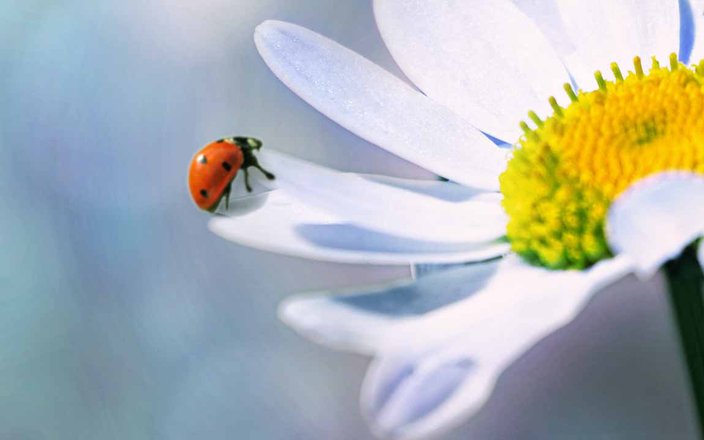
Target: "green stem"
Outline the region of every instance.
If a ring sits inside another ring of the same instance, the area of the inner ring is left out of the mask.
[[[700,438],[704,438],[704,298],[703,294],[704,286],[704,276],[697,258],[695,246],[690,246],[678,257],[665,264],[665,270],[667,277],[671,302],[676,320],[685,357],[688,366],[693,398],[695,402],[700,431]]]

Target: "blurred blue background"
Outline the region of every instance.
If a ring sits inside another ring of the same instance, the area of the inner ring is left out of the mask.
[[[296,22],[332,37],[402,76],[385,50],[375,27],[370,3],[321,0],[94,1],[6,0],[0,3],[0,393],[0,439],[361,439],[370,437],[357,408],[357,396],[367,359],[320,349],[293,334],[275,318],[277,302],[294,291],[364,284],[408,276],[407,269],[314,263],[242,248],[218,238],[207,230],[208,216],[194,209],[186,190],[186,169],[194,151],[212,139],[234,134],[261,136],[266,144],[338,168],[420,177],[424,173],[345,132],[300,101],[273,77],[256,53],[251,36],[255,25],[270,17]],[[621,288],[616,296],[604,293],[570,329],[545,341],[510,369],[484,411],[450,438],[695,438],[681,364],[663,297],[644,288]]]

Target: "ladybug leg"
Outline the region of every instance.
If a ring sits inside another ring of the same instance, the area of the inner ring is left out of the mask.
[[[225,201],[225,209],[228,210],[229,210],[229,200],[231,192],[231,182],[225,189],[224,193]]]
[[[275,175],[272,173],[264,169],[259,163],[257,159],[254,155],[252,148],[248,149],[243,149],[244,159],[242,167],[245,171],[245,182],[248,183],[247,176],[247,168],[251,167],[255,168],[262,172],[266,177],[267,179],[271,180],[275,179]]]
[[[252,188],[249,181],[249,175],[248,168],[244,168],[245,181],[245,185],[247,192],[252,192]]]
[[[275,175],[265,169],[259,164],[258,159],[251,153],[247,155],[246,166],[249,167],[253,167],[257,169],[263,173],[266,177],[267,179],[271,180],[275,179]]]
[[[266,177],[266,178],[270,180],[274,180],[275,179],[275,175],[261,167],[257,162],[255,165],[253,165],[256,169],[260,170]]]

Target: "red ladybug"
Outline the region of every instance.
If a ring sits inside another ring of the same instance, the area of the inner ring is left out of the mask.
[[[252,191],[249,181],[248,167],[253,167],[260,170],[269,180],[276,178],[273,174],[262,168],[254,155],[254,151],[259,150],[263,144],[260,140],[248,137],[231,137],[212,142],[196,153],[190,164],[189,175],[189,187],[192,198],[198,207],[211,212],[215,211],[224,196],[227,210],[229,203],[229,198],[231,190],[231,184],[241,168],[245,174],[245,185],[248,192]]]

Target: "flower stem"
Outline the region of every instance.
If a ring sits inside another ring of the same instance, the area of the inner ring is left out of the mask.
[[[695,246],[688,246],[681,255],[665,264],[665,272],[667,277],[670,295],[670,299],[676,320],[689,373],[693,396],[695,403],[701,438],[704,438],[704,295],[704,276],[696,254]]]

